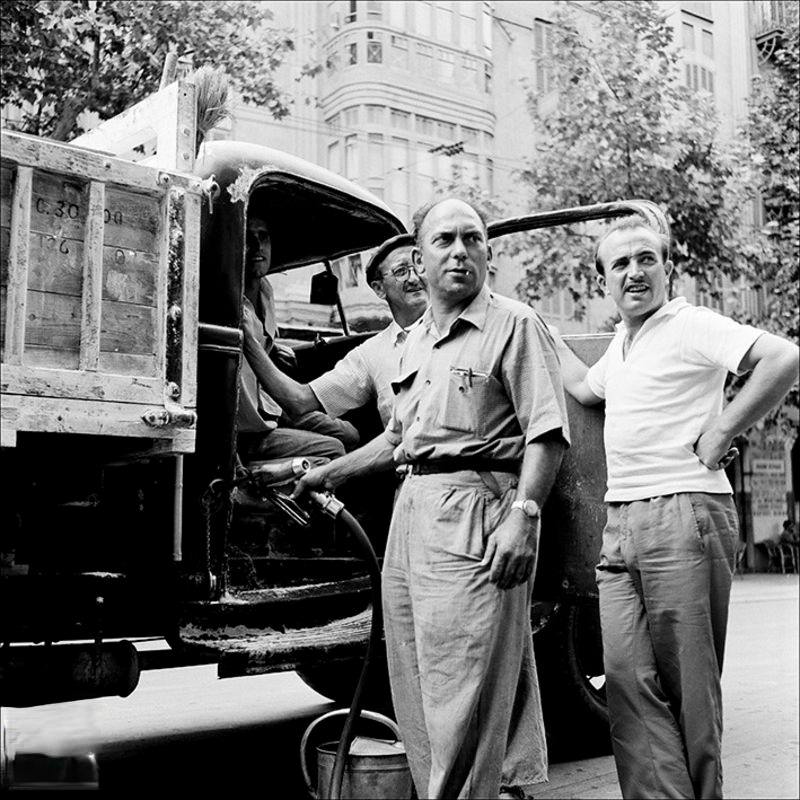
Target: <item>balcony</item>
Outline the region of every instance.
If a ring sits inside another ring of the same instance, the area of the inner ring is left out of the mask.
[[[796,4],[791,0],[751,0],[750,7],[754,35],[757,41],[763,37],[767,37],[775,35],[782,35],[788,23],[791,13],[795,13],[792,7]]]

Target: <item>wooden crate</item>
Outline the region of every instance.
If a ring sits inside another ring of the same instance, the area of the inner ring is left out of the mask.
[[[0,170],[0,341],[2,352],[2,445],[14,447],[17,431],[73,432],[152,439],[154,452],[193,452],[194,444],[201,185],[193,176],[142,165],[39,138],[3,131]]]

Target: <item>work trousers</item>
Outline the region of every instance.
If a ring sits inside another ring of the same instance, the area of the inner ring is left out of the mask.
[[[508,513],[515,496],[516,477],[496,472],[494,488],[475,472],[463,471],[448,474],[412,475],[405,478],[397,498],[383,566],[383,594],[386,643],[394,706],[419,797],[440,798],[497,798],[501,785],[522,786],[547,780],[547,757],[530,626],[530,603],[533,580],[505,592],[489,581],[489,565],[482,564],[487,539]]]
[[[607,690],[613,749],[623,798],[722,798],[721,736],[722,732],[721,677],[731,584],[738,538],[737,514],[730,494],[681,493],[626,503],[610,503],[597,572]]]

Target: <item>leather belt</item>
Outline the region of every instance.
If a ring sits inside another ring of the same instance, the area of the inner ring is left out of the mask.
[[[455,458],[451,459],[439,459],[428,461],[411,462],[404,465],[408,474],[419,475],[429,474],[448,473],[467,470],[478,472],[502,472],[518,474],[519,470],[519,462],[511,459],[484,459]]]

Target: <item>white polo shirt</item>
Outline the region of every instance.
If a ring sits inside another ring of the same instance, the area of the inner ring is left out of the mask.
[[[408,331],[419,321],[405,330],[393,319],[387,327],[352,350],[329,371],[308,383],[326,413],[333,417],[338,417],[350,410],[359,408],[373,398],[377,398],[377,405],[382,424],[385,428],[391,415],[394,398],[391,382],[398,377],[400,358]]]
[[[646,321],[633,339],[627,358],[623,359],[624,324],[617,325],[617,333],[605,354],[588,372],[587,381],[591,390],[606,401],[604,433],[608,476],[607,502],[624,502],[683,492],[732,493],[724,470],[708,470],[694,453],[694,445],[700,435],[722,411],[724,383],[728,372],[737,372],[742,358],[763,331],[736,322],[709,309],[690,305],[684,297],[677,297],[664,305]]]

